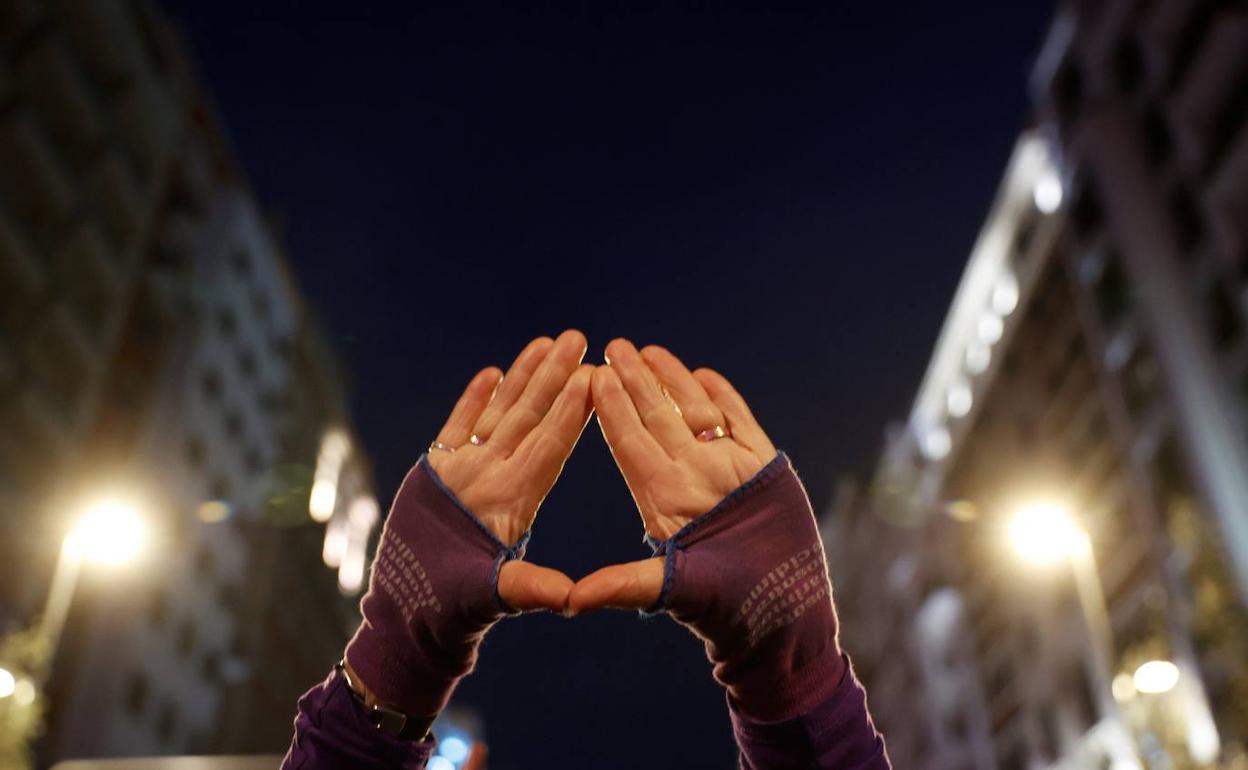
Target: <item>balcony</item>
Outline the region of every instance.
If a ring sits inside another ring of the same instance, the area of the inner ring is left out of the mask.
[[[20,328],[25,325],[46,285],[46,277],[44,267],[18,225],[7,216],[5,212],[0,211],[0,320],[12,329]]]
[[[112,93],[128,80],[141,76],[145,67],[141,52],[145,50],[132,20],[130,4],[113,2],[109,0],[59,0],[57,17],[65,21],[67,34],[84,62],[84,68],[97,86],[107,93]]]
[[[57,295],[72,301],[74,314],[98,341],[98,337],[116,324],[119,297],[126,278],[117,265],[117,259],[95,226],[84,222],[61,244],[56,253]]]
[[[35,107],[40,120],[61,147],[64,156],[80,168],[96,147],[102,130],[101,117],[87,82],[69,53],[55,37],[45,35],[36,47],[26,52],[16,64],[15,69],[24,98]]]
[[[147,175],[157,173],[162,163],[171,153],[179,135],[183,129],[183,113],[160,81],[149,78],[132,82],[119,98],[118,105],[119,124],[122,130],[122,143]]]
[[[1218,145],[1219,117],[1226,103],[1235,96],[1237,87],[1242,79],[1243,51],[1248,49],[1248,19],[1234,18],[1227,14],[1215,20],[1199,47],[1192,63],[1172,99],[1171,106],[1175,116],[1174,125],[1181,164],[1194,176],[1199,176],[1209,161],[1211,150]]]
[[[28,224],[35,235],[55,231],[68,220],[76,200],[72,182],[43,133],[26,110],[19,108],[0,118],[0,167],[7,172],[0,175],[0,194],[13,204],[15,216]]]
[[[1235,141],[1228,151],[1225,160],[1208,191],[1209,207],[1211,214],[1210,226],[1221,257],[1226,264],[1233,266],[1236,256],[1248,254],[1248,121],[1240,127]]]
[[[143,194],[129,167],[118,153],[111,153],[101,159],[91,171],[88,182],[93,201],[102,213],[110,236],[118,250],[128,250],[134,247],[142,232],[145,218]]]

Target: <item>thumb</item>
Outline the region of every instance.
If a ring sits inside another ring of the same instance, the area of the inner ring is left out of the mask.
[[[521,612],[544,609],[560,612],[564,611],[573,582],[570,578],[560,571],[519,560],[510,560],[501,565],[498,577],[498,595],[511,608]]]
[[[608,607],[631,609],[649,609],[658,601],[664,578],[664,558],[658,557],[605,567],[583,578],[572,587],[568,602],[569,615],[574,615],[590,610]]]

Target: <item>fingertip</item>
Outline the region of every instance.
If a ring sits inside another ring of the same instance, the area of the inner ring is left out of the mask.
[[[503,372],[498,366],[487,366],[478,372],[474,378],[475,383],[483,384],[495,384],[505,376]]]
[[[726,378],[717,371],[708,367],[700,367],[692,372],[696,380],[705,387],[712,386],[719,386],[727,382]]]
[[[583,358],[588,346],[586,335],[578,329],[570,328],[560,334],[556,343],[569,344],[577,343]]]
[[[605,393],[607,389],[619,382],[617,374],[608,366],[595,367],[595,369],[592,375],[591,385],[595,393]]]
[[[622,337],[617,337],[609,342],[604,351],[604,359],[609,367],[613,365],[612,358],[618,358],[630,348],[636,350],[632,342],[626,338]]]
[[[656,359],[666,357],[675,357],[669,350],[662,346],[655,344],[649,344],[640,350],[640,355],[648,362],[652,359]]]

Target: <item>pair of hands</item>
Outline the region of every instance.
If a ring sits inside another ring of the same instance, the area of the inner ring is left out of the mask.
[[[443,481],[504,544],[513,545],[532,524],[542,501],[552,488],[593,412],[634,499],[648,534],[665,541],[763,468],[777,452],[738,393],[724,377],[708,368],[691,371],[669,351],[655,345],[639,350],[625,339],[616,339],[606,347],[605,366],[583,364],[587,343],[583,333],[570,329],[554,340],[539,337],[526,346],[505,375],[495,366],[482,370],[470,381],[436,440],[457,451],[430,450],[428,461]],[[609,566],[576,581],[559,571],[515,559],[499,569],[498,596],[517,611],[547,609],[573,615],[600,607],[648,608],[658,600],[664,578],[662,557]],[[720,426],[728,433],[723,439],[700,441],[698,433]]]

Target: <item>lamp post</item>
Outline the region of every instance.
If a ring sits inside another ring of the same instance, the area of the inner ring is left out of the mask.
[[[39,682],[45,682],[62,634],[84,564],[89,563],[105,566],[120,566],[133,560],[142,548],[146,537],[146,527],[140,509],[132,502],[120,499],[104,499],[89,505],[74,527],[63,540],[39,628],[39,637],[47,644],[48,658],[38,675]]]
[[[1090,637],[1090,672],[1095,688],[1098,709],[1110,724],[1106,733],[1114,768],[1141,768],[1132,738],[1113,695],[1113,656],[1112,627],[1090,540],[1086,532],[1077,524],[1068,507],[1058,502],[1038,501],[1025,505],[1016,511],[1009,523],[1009,536],[1015,551],[1027,562],[1038,565],[1065,562],[1070,568],[1084,621]]]

